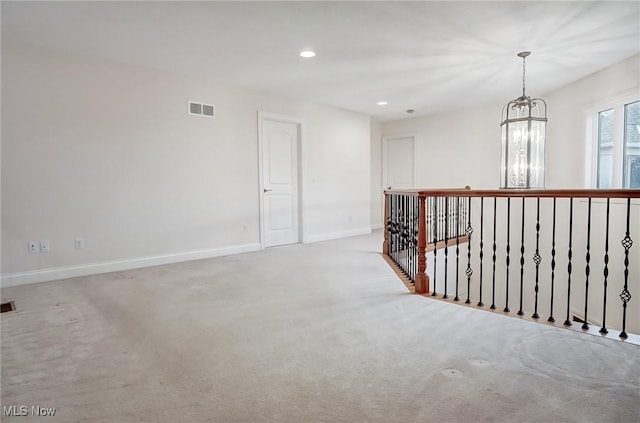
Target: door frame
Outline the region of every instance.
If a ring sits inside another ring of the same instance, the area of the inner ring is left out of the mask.
[[[386,136],[383,136],[382,141],[382,191],[384,197],[384,190],[386,190],[388,186],[387,171],[387,155],[388,143],[392,140],[402,138],[411,138],[413,141],[413,173],[412,177],[413,181],[413,185],[415,188],[416,172],[416,138],[415,134],[402,134]]]
[[[264,198],[263,191],[264,187],[263,172],[263,139],[262,137],[263,121],[266,120],[295,124],[297,128],[297,155],[296,159],[297,175],[297,184],[296,188],[298,200],[298,243],[304,243],[303,210],[302,205],[303,201],[302,184],[302,131],[304,122],[303,119],[295,116],[275,113],[262,111],[259,110],[257,115],[258,119],[258,135],[257,139],[258,149],[258,170],[259,182],[258,186],[259,206],[260,249],[265,248],[264,206]]]

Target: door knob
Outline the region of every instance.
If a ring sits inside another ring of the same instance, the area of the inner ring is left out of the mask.
[[[273,189],[268,189],[264,188],[263,191],[265,193],[273,191],[271,190]]]

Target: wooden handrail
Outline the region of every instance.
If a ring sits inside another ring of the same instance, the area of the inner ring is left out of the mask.
[[[384,194],[395,194],[428,197],[502,197],[561,198],[640,198],[640,189],[538,189],[534,190],[530,189],[510,189],[488,190],[473,190],[468,188],[456,189],[427,189],[405,190],[385,190]]]
[[[423,189],[400,189],[396,190],[392,189],[384,190],[384,194],[409,195],[407,196],[418,196],[427,191]],[[462,188],[438,188],[434,191],[443,192],[458,192],[462,190],[470,190],[470,186],[466,186]],[[430,192],[434,190],[430,190]]]

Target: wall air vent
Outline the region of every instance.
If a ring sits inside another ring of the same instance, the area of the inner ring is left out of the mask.
[[[215,106],[213,105],[195,102],[189,101],[188,106],[188,110],[189,114],[194,115],[198,115],[208,117],[215,117]]]

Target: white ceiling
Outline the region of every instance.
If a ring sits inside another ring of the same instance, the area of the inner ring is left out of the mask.
[[[2,38],[154,68],[165,71],[308,100],[369,114],[381,120],[405,118],[407,109],[415,109],[414,117],[490,102],[505,102],[521,94],[521,62],[515,53],[529,49],[534,53],[527,61],[527,94],[539,96],[640,52],[640,1],[585,1],[573,2],[549,1],[365,2],[14,2],[2,1]],[[314,59],[301,59],[298,54],[304,47],[311,47],[318,53]],[[387,106],[376,106],[381,99],[389,102]]]

